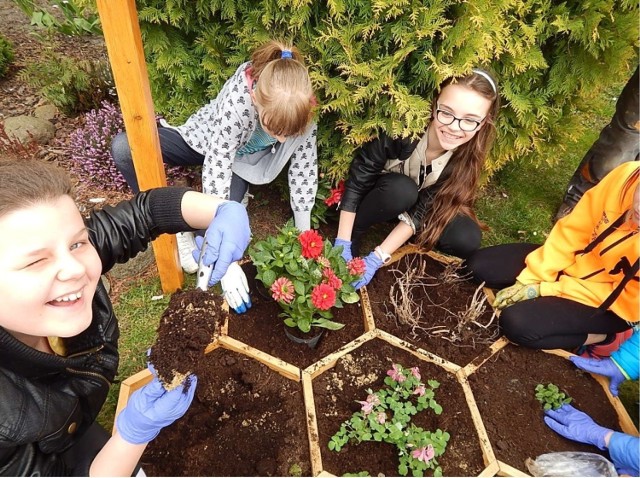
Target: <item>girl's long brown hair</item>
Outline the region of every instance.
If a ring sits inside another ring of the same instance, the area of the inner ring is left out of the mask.
[[[279,41],[273,40],[258,48],[251,57],[252,69],[252,76],[257,81],[254,93],[256,102],[260,107],[260,118],[262,125],[275,135],[290,136],[297,136],[304,133],[312,117],[312,105],[313,92],[307,68],[304,64],[303,58],[297,48]],[[282,58],[283,49],[291,51],[292,58]]]
[[[439,92],[453,82],[470,89],[490,100],[492,104],[481,128],[471,140],[457,148],[450,159],[453,168],[449,177],[443,184],[434,198],[431,210],[425,217],[425,222],[417,240],[421,246],[427,249],[433,248],[448,223],[459,214],[464,214],[479,222],[473,210],[477,187],[484,163],[496,135],[495,120],[500,108],[500,98],[495,79],[492,85],[486,77],[474,70],[471,74],[457,79],[451,78],[444,81],[440,87]],[[433,100],[433,111],[435,115],[436,100]],[[482,70],[485,74],[489,75],[487,71]]]

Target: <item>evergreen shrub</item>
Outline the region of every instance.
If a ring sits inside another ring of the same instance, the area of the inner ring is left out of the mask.
[[[112,99],[115,92],[109,66],[106,60],[80,60],[64,56],[48,48],[44,53],[41,60],[30,63],[19,73],[20,79],[39,91],[41,95],[67,115],[99,108],[102,101]]]
[[[13,46],[9,40],[0,35],[0,78],[4,77],[7,72],[10,65],[14,58],[14,53]]]
[[[318,100],[319,152],[323,169],[335,180],[345,176],[354,149],[381,130],[394,135],[420,134],[430,115],[431,99],[438,84],[448,76],[466,74],[475,65],[493,70],[499,80],[504,107],[497,124],[499,135],[486,169],[489,174],[513,158],[529,155],[532,161],[553,160],[542,155],[545,144],[568,144],[583,131],[580,112],[601,89],[623,82],[637,64],[638,28],[638,2],[627,0],[567,0],[559,3],[546,0],[328,0],[324,2],[305,0],[137,0],[138,10],[156,108],[177,123],[214,97],[237,66],[248,59],[252,50],[270,38],[286,38],[299,47],[307,59]]]

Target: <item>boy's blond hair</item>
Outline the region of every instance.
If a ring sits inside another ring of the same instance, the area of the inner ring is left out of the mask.
[[[25,160],[0,158],[0,217],[14,211],[57,199],[65,194],[71,196],[73,190],[71,180],[64,170],[46,162],[31,159]]]
[[[260,120],[262,124],[272,135],[285,136],[298,136],[304,134],[312,117],[312,104],[313,92],[308,72],[303,62],[303,58],[296,48],[279,41],[272,40],[255,51],[252,56],[252,76],[257,81],[254,93],[256,102],[260,108]],[[282,58],[282,51],[291,51],[291,58]]]

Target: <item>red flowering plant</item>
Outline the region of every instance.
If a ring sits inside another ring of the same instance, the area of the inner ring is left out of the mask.
[[[344,303],[356,303],[360,298],[351,284],[359,279],[364,272],[365,267],[362,258],[355,258],[347,263],[341,256],[341,247],[334,247],[315,230],[309,230],[301,233],[288,222],[277,235],[258,242],[250,248],[249,254],[257,270],[256,278],[260,280],[283,309],[281,316],[287,326],[296,327],[303,332],[309,332],[312,326],[338,330],[345,325],[332,320],[331,308],[342,307]]]

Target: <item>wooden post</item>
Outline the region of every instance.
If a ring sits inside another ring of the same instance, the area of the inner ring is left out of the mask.
[[[115,83],[126,129],[140,190],[144,190],[167,185],[162,161],[153,105],[136,9],[134,0],[97,0],[97,5]],[[183,274],[178,259],[175,235],[162,235],[152,243],[163,291],[172,292],[181,287],[183,282]]]

